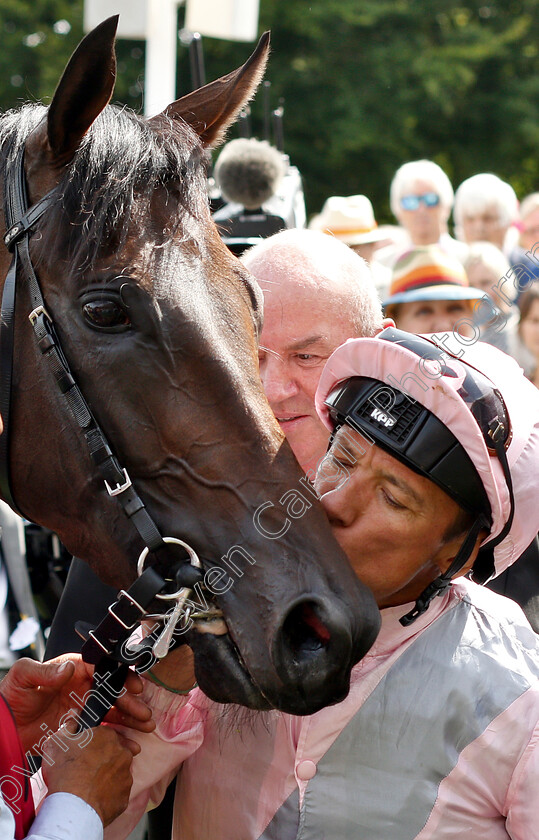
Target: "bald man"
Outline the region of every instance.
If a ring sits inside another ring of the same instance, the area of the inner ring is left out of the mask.
[[[260,373],[267,398],[303,470],[313,478],[317,465],[326,452],[329,433],[318,417],[314,407],[314,396],[324,364],[333,351],[348,338],[373,336],[383,328],[381,307],[369,269],[366,263],[347,246],[332,236],[314,231],[293,229],[278,233],[250,249],[242,256],[242,262],[257,280],[264,294],[264,324],[260,339]]]

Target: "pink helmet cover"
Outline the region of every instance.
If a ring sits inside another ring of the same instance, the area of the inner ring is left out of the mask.
[[[486,490],[492,509],[492,529],[484,544],[499,534],[508,518],[510,509],[509,492],[498,457],[488,451],[481,432],[467,405],[457,392],[463,377],[463,368],[458,359],[446,354],[445,363],[457,376],[442,375],[437,362],[422,359],[402,345],[374,337],[351,339],[337,349],[328,360],[320,379],[315,399],[318,414],[329,429],[333,428],[324,401],[337,384],[353,376],[369,377],[401,390],[432,412],[461,442],[476,468]],[[461,359],[487,376],[502,395],[510,417],[512,435],[507,453],[513,484],[515,512],[510,532],[494,551],[496,574],[500,574],[522,554],[539,530],[539,390],[523,376],[523,372],[515,360],[496,348],[482,341],[462,348]],[[441,343],[445,336],[440,335],[437,342]]]

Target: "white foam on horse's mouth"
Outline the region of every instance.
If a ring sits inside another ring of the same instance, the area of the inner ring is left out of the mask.
[[[215,635],[227,635],[229,631],[221,610],[217,608],[205,611],[202,611],[191,615],[194,625],[195,630],[200,633],[207,633]]]
[[[217,617],[211,617],[207,619],[198,619],[194,622],[195,630],[200,633],[207,633],[215,635],[223,635],[228,634],[228,627],[224,619]]]

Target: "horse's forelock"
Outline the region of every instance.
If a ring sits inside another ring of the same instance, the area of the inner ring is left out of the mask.
[[[115,253],[124,245],[129,233],[129,220],[136,200],[139,218],[150,217],[152,197],[157,187],[162,186],[176,194],[180,209],[196,215],[201,201],[207,201],[200,169],[205,155],[195,134],[186,126],[173,127],[157,132],[130,110],[109,106],[98,117],[85,137],[60,186],[61,200],[45,221],[43,231],[47,239],[57,231],[68,232],[67,248],[61,243],[64,258],[67,250],[68,272],[76,273],[92,265],[100,253]],[[167,235],[171,235],[181,222],[181,211],[172,225],[168,220]]]
[[[172,236],[181,221],[182,211],[196,215],[207,199],[201,172],[206,162],[206,155],[197,136],[188,125],[164,118],[157,128],[128,109],[108,106],[97,118],[83,140],[73,160],[66,169],[58,187],[58,200],[42,219],[40,225],[45,245],[39,259],[52,266],[60,257],[70,275],[79,273],[93,264],[100,253],[112,254],[125,244],[129,229],[128,223],[136,200],[140,215],[150,217],[152,195],[157,187],[162,187],[175,194],[179,211],[175,220],[168,219],[164,236]],[[28,105],[17,111],[9,112],[0,119],[0,145],[12,141],[12,154],[36,127],[46,114],[46,107],[38,105]]]
[[[27,104],[20,109],[7,111],[0,118],[0,144],[2,164],[2,175],[5,171],[6,163],[14,158],[30,134],[38,125],[46,114],[46,106]]]

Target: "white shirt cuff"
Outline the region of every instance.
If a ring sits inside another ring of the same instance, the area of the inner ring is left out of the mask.
[[[73,794],[62,792],[49,795],[45,798],[30,830],[27,840],[37,840],[43,836],[51,840],[103,840],[103,824],[97,812],[86,802]]]

